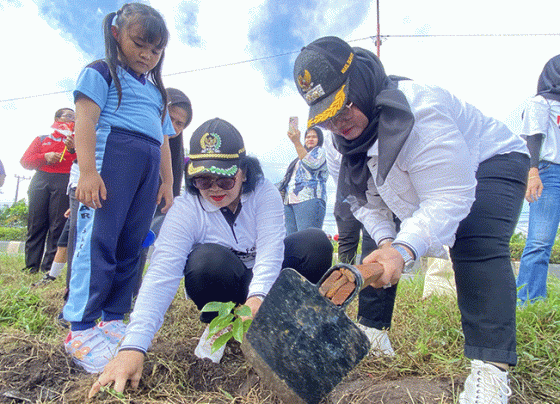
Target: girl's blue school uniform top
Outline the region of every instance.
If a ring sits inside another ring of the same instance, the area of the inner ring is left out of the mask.
[[[112,126],[141,133],[148,137],[153,139],[161,145],[163,141],[163,135],[173,136],[175,132],[167,112],[163,124],[161,120],[162,104],[162,97],[156,86],[143,75],[140,76],[130,69],[119,65],[117,69],[122,89],[122,100],[118,110],[118,95],[117,90],[112,80],[107,62],[101,60],[91,63],[80,73],[74,93],[75,100],[80,93],[91,99],[102,109],[96,129],[97,135],[97,145],[104,144]],[[127,100],[135,100],[128,103]]]
[[[106,62],[98,61],[87,66],[80,74],[74,94],[75,98],[82,94],[94,101],[101,109],[96,131],[96,166],[107,188],[107,197],[101,209],[92,209],[80,203],[77,224],[77,237],[68,297],[64,310],[64,318],[72,322],[72,330],[90,329],[100,317],[104,320],[122,319],[129,310],[137,277],[137,264],[142,242],[148,232],[150,224],[156,205],[160,163],[160,146],[165,136],[176,133],[166,112],[163,124],[161,119],[162,97],[154,84],[119,65],[117,70],[122,88],[122,102],[117,110],[118,96]]]

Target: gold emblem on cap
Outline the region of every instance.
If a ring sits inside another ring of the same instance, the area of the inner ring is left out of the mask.
[[[206,154],[220,154],[221,139],[219,135],[215,133],[205,133],[201,138],[200,143],[201,149],[201,153]]]
[[[308,70],[304,70],[304,76],[298,75],[298,84],[301,88],[303,92],[308,92],[311,87],[313,83],[311,81],[311,75]]]
[[[307,124],[308,128],[312,126],[325,121],[330,118],[334,116],[344,107],[345,103],[345,96],[344,91],[345,85],[343,85],[336,94],[332,103],[322,112],[318,114],[313,118],[309,120]]]
[[[191,176],[192,176],[205,170],[204,166],[200,166],[195,168],[192,162],[190,162],[188,166],[188,175]]]

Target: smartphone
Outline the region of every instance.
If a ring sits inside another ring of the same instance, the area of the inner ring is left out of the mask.
[[[291,132],[295,132],[298,128],[298,118],[297,116],[293,116],[289,118],[289,131]]]

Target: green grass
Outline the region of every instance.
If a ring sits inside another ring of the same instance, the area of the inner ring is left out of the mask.
[[[411,377],[433,380],[444,377],[457,385],[467,376],[469,360],[463,356],[463,336],[455,296],[434,296],[422,301],[423,276],[417,275],[414,279],[401,281],[397,295],[392,328],[389,335],[397,355],[390,361],[370,356],[366,357],[352,374],[354,378],[388,381]],[[148,355],[143,378],[143,390],[139,393],[125,391],[127,399],[136,402],[227,403],[276,403],[266,390],[252,390],[245,398],[232,400],[232,391],[225,388],[213,392],[196,390],[192,386],[191,365],[192,351],[204,327],[198,320],[198,312],[191,301],[186,301],[181,290],[169,309],[163,326],[154,340],[153,351]],[[509,404],[560,403],[560,287],[560,280],[549,277],[549,299],[518,310],[517,315],[518,366],[510,372],[513,394]],[[64,356],[61,341],[67,332],[56,326],[56,318],[62,307],[63,276],[45,288],[37,289],[30,288],[31,283],[39,279],[41,274],[32,275],[22,272],[23,262],[21,255],[8,255],[0,253],[0,356],[15,346],[8,336],[17,334],[19,346],[24,340],[37,341],[43,347],[50,347],[50,355]],[[61,377],[60,388],[80,392],[80,397],[64,395],[66,402],[80,402],[93,380],[89,375],[79,375],[70,380]],[[248,369],[242,359],[234,359],[238,362],[222,365],[229,378],[245,379]],[[357,305],[354,301],[348,309],[349,317],[355,318]],[[115,398],[110,396],[96,402],[115,402]],[[0,387],[3,383],[2,376],[5,369],[0,368]],[[441,403],[454,402],[441,399]],[[455,394],[458,388],[455,384],[453,388]]]
[[[37,274],[32,277],[30,275],[18,274],[16,271],[24,266],[22,255],[9,255],[0,253],[0,328],[14,328],[30,334],[37,335],[52,336],[58,334],[58,329],[53,323],[52,317],[46,308],[44,300],[47,296],[31,289],[31,280],[43,274]]]

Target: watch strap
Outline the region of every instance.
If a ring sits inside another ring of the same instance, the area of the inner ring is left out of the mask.
[[[399,252],[399,253],[402,257],[404,261],[404,264],[403,273],[407,273],[411,271],[415,263],[415,261],[413,257],[402,245],[396,244],[392,244],[392,247]]]

